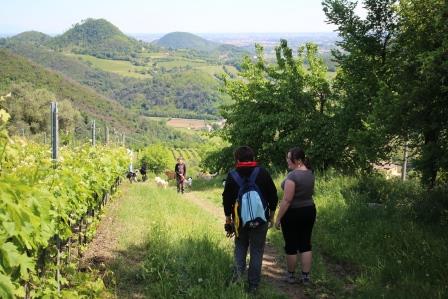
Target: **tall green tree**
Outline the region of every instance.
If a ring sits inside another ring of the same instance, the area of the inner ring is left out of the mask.
[[[317,57],[317,46],[310,44],[299,48],[297,57],[293,57],[293,52],[288,46],[286,41],[282,40],[276,50],[276,63],[270,65],[265,61],[262,46],[256,45],[257,55],[255,61],[246,56],[242,64],[241,78],[233,80],[225,78],[225,91],[234,100],[233,104],[227,105],[222,108],[222,114],[226,120],[222,137],[235,146],[246,144],[254,148],[259,159],[273,168],[284,167],[285,153],[290,147],[299,145],[305,148],[314,160],[317,167],[325,167],[331,163],[333,158],[332,151],[331,117],[328,112],[330,87],[325,78],[326,72],[325,66],[321,59]],[[309,62],[310,67],[307,71],[304,63],[305,57]]]
[[[401,0],[398,12],[398,32],[395,40],[391,47],[391,68],[395,66],[390,74],[389,87],[383,98],[392,100],[380,103],[400,122],[390,122],[389,132],[399,135],[403,139],[408,139],[410,145],[417,154],[417,168],[421,171],[423,183],[431,188],[437,183],[438,176],[446,181],[446,176],[448,168],[448,71],[448,2],[444,0]]]
[[[141,165],[146,164],[148,171],[152,172],[156,174],[160,174],[167,169],[170,160],[169,151],[164,145],[160,144],[155,144],[150,146],[143,149],[141,157],[139,161]]]
[[[6,109],[11,117],[7,127],[12,134],[21,134],[22,130],[27,134],[35,134],[43,132],[49,132],[50,120],[50,101],[56,100],[56,96],[51,92],[43,88],[34,88],[31,84],[25,83],[11,84],[10,91],[10,96],[0,105]],[[81,115],[79,111],[74,108],[69,100],[65,99],[59,102],[59,126],[61,130],[66,132],[71,131],[75,128],[76,124],[81,121]]]
[[[378,97],[378,92],[384,77],[388,71],[389,45],[396,30],[396,16],[394,12],[395,0],[364,1],[364,6],[367,12],[366,18],[362,19],[355,14],[356,2],[344,0],[324,0],[323,8],[329,22],[337,26],[341,41],[337,43],[338,48],[332,51],[339,66],[339,70],[334,83],[334,94],[338,101],[338,108],[335,113],[335,118],[337,125],[335,134],[340,142],[336,154],[341,157],[340,167],[353,170],[370,170],[372,163],[385,158],[390,150],[389,136],[385,136],[386,133],[382,126],[378,126],[372,116],[373,110]]]
[[[389,158],[394,147],[408,142],[414,153],[418,168],[422,175],[422,182],[429,187],[434,187],[438,173],[446,174],[447,166],[447,127],[448,113],[446,73],[447,75],[447,3],[443,0],[370,0],[362,1],[368,15],[363,19],[355,14],[356,2],[344,0],[324,0],[323,7],[329,22],[337,25],[339,34],[342,39],[339,45],[340,49],[332,52],[340,67],[334,87],[335,95],[341,101],[336,116],[337,127],[342,129],[337,134],[344,142],[341,155],[347,158],[345,165],[357,168],[368,169],[372,162]]]

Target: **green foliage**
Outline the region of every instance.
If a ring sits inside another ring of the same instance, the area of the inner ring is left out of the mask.
[[[332,52],[340,68],[334,83],[334,92],[338,102],[338,108],[335,116],[337,125],[335,133],[339,141],[339,145],[335,154],[342,156],[341,167],[348,169],[370,170],[370,164],[386,158],[387,153],[390,149],[389,144],[390,136],[384,130],[384,122],[377,122],[372,115],[380,87],[382,77],[388,70],[387,62],[389,58],[387,54],[390,41],[395,32],[395,16],[393,12],[394,1],[384,0],[379,3],[374,1],[364,1],[368,16],[364,20],[354,13],[355,3],[348,1],[323,1],[324,11],[329,21],[337,26],[342,40],[338,43],[339,49]]]
[[[6,94],[14,90],[15,97],[21,104],[15,106],[10,101],[10,109],[15,112],[15,120],[11,122],[13,134],[16,129],[30,128],[31,133],[43,131],[48,120],[49,111],[43,103],[53,100],[59,100],[62,109],[60,123],[67,131],[77,122],[80,111],[85,123],[78,127],[77,134],[88,141],[91,120],[95,119],[98,127],[103,127],[107,124],[112,134],[125,132],[131,144],[135,143],[140,146],[162,140],[169,142],[190,142],[191,138],[169,128],[165,124],[149,120],[132,111],[123,107],[119,104],[108,99],[104,96],[65,78],[61,75],[47,70],[5,50],[0,48],[0,94]],[[78,70],[83,72],[87,69],[73,67],[69,60],[63,60],[62,68],[71,69],[76,75]],[[44,51],[49,59],[49,64],[59,60],[52,60],[50,54]],[[25,110],[31,113],[32,119],[24,114]],[[28,108],[37,107],[34,112]],[[39,56],[38,52],[32,52]],[[56,52],[53,56],[57,56]]]
[[[215,172],[224,173],[228,171],[235,166],[235,161],[233,153],[236,148],[232,146],[228,146],[226,147],[222,147],[209,149],[205,152],[205,156],[201,163],[201,168],[210,172],[211,173],[217,173]]]
[[[166,170],[171,159],[169,151],[164,145],[160,144],[155,144],[143,149],[141,153],[140,164],[146,164],[149,171],[154,173],[159,174]]]
[[[358,179],[358,178],[327,174],[321,174],[316,183],[316,202],[319,220],[316,225],[313,235],[317,250],[325,254],[328,260],[342,266],[347,272],[337,278],[350,287],[350,291],[342,287],[338,297],[361,298],[417,298],[426,297],[441,298],[446,297],[448,290],[444,281],[448,271],[445,266],[448,261],[446,255],[448,235],[443,223],[435,221],[422,223],[420,216],[431,213],[431,210],[422,210],[418,203],[421,196],[425,196],[425,191],[418,184],[411,182],[404,183],[387,181],[376,177]],[[319,276],[317,283],[324,283],[329,278],[320,273],[312,272]],[[433,193],[426,198],[428,202],[427,209],[436,197]],[[380,205],[367,204],[380,202]],[[331,269],[330,265],[323,269]],[[446,204],[446,192],[444,196]]]
[[[218,90],[221,84],[215,77],[215,72],[210,73],[202,67],[210,67],[215,66],[216,62],[212,63],[197,59],[186,59],[178,54],[156,57],[158,55],[148,53],[138,54],[136,58],[142,66],[132,66],[131,61],[120,61],[100,59],[84,55],[69,55],[52,51],[46,48],[8,42],[5,46],[15,53],[24,56],[41,65],[62,73],[83,85],[91,87],[104,96],[114,99],[133,112],[149,116],[161,116],[199,118],[217,118],[217,104],[227,100]],[[149,70],[144,75],[134,71],[143,69]],[[196,67],[183,67],[178,65],[182,63],[188,65],[199,65]],[[151,78],[143,81],[136,78]],[[169,64],[170,68],[164,67]]]
[[[168,34],[167,34],[155,42],[158,45],[166,48],[177,49],[181,48],[182,49],[194,49],[200,51],[210,51],[214,49],[220,45],[214,42],[209,41],[198,36],[190,33],[184,32],[173,32]]]
[[[65,241],[72,233],[71,226],[79,221],[88,211],[97,208],[100,198],[125,171],[127,159],[124,149],[83,146],[71,150],[62,146],[60,150],[60,159],[56,166],[52,161],[46,147],[21,140],[2,140],[0,148],[5,149],[0,158],[0,251],[2,258],[0,262],[0,280],[2,297],[25,297],[24,283],[28,284],[30,297],[57,296],[57,284],[55,280],[56,266],[53,258],[55,254],[54,249],[55,236]],[[44,249],[48,250],[46,273],[39,273],[39,260]],[[63,287],[71,284],[65,278],[60,281]],[[76,292],[64,291],[64,294],[74,296]]]
[[[257,157],[262,163],[274,168],[284,167],[284,155],[289,148],[295,146],[302,146],[310,156],[317,168],[325,168],[334,163],[335,158],[332,149],[337,143],[332,134],[334,125],[332,119],[329,83],[325,80],[326,70],[323,61],[317,57],[317,49],[315,45],[309,44],[299,49],[297,58],[293,58],[292,51],[287,45],[286,41],[282,40],[280,46],[276,49],[277,63],[270,65],[265,62],[262,48],[257,46],[257,59],[253,62],[247,57],[242,65],[241,78],[233,80],[225,79],[225,92],[229,94],[235,103],[223,106],[222,113],[226,121],[221,137],[235,146],[242,145],[249,145],[255,150]],[[304,61],[305,57],[312,63],[309,71],[305,70]]]
[[[14,43],[24,44],[22,43],[29,44],[36,46],[43,45],[51,40],[50,36],[40,32],[36,31],[26,31],[5,40],[5,43]]]
[[[76,53],[83,54],[87,54],[102,58],[109,58],[120,59],[127,58],[131,52],[139,51],[143,45],[122,33],[118,28],[106,20],[102,19],[93,19],[89,18],[76,24],[70,29],[63,34],[52,39],[48,44],[52,48],[60,50],[64,49],[68,49]]]
[[[344,194],[347,200],[355,200],[356,202],[371,203],[384,205],[384,209],[392,214],[400,214],[414,221],[426,223],[433,225],[444,226],[448,225],[448,194],[445,186],[440,186],[429,191],[423,188],[413,180],[405,182],[397,180],[387,180],[380,176],[366,176],[359,178],[355,185],[346,190]]]
[[[446,183],[444,178],[447,171],[447,109],[447,82],[443,79],[448,70],[448,66],[446,62],[447,30],[446,14],[447,8],[445,0],[433,1],[423,0],[398,2],[393,0],[363,1],[368,16],[363,19],[355,14],[356,3],[351,1],[327,0],[322,3],[329,22],[338,26],[339,35],[343,39],[338,44],[341,49],[333,52],[334,56],[340,67],[334,86],[335,95],[340,101],[336,116],[339,130],[335,133],[341,141],[339,151],[345,158],[344,165],[365,169],[369,168],[370,163],[390,158],[395,146],[406,143],[416,154],[416,166],[422,174],[422,183],[431,188],[437,183]]]
[[[152,43],[170,50],[179,50],[175,52],[183,53],[188,57],[201,58],[213,63],[219,61],[226,64],[238,65],[243,57],[244,56],[250,54],[246,51],[233,45],[222,44],[210,41],[193,34],[185,32],[175,32],[164,35],[162,38]],[[181,50],[189,50],[183,52]]]
[[[44,89],[35,89],[28,83],[12,84],[10,87],[11,96],[0,106],[5,108],[11,116],[9,127],[10,132],[15,135],[20,135],[22,130],[27,133],[35,134],[41,132],[47,132],[50,125],[49,111],[50,103],[56,98],[54,94]],[[81,115],[79,111],[73,108],[71,102],[67,100],[62,100],[59,104],[58,108],[59,112],[59,128],[63,131],[72,131],[81,120]]]

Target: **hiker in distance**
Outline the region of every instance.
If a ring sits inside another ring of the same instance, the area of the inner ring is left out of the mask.
[[[300,147],[296,147],[289,150],[286,157],[287,164],[290,171],[281,186],[284,191],[284,195],[280,205],[275,224],[277,229],[281,228],[284,240],[287,265],[287,272],[286,281],[290,283],[300,282],[306,284],[310,282],[310,273],[312,261],[311,241],[312,231],[316,217],[316,209],[313,198],[315,178],[309,161],[305,156],[304,152]],[[297,263],[298,255],[300,255],[301,267],[301,276],[299,280],[296,280],[295,273]]]
[[[256,292],[260,282],[262,262],[267,231],[273,224],[274,214],[278,203],[277,190],[269,173],[255,162],[253,150],[247,146],[240,146],[234,153],[236,164],[236,168],[229,173],[225,182],[224,190],[222,195],[224,211],[226,220],[225,229],[229,237],[235,235],[235,246],[234,250],[235,266],[232,281],[235,282],[241,280],[246,270],[246,258],[249,247],[250,249],[250,259],[248,271],[248,292]]]
[[[184,191],[184,186],[186,174],[186,166],[182,157],[178,157],[177,160],[177,162],[175,166],[176,180],[177,192],[179,193],[180,191],[183,195]]]

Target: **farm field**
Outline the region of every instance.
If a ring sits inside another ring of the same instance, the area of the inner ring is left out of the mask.
[[[147,71],[149,66],[142,67],[144,66],[134,66],[131,62],[122,60],[112,60],[102,59],[87,55],[74,54],[70,53],[66,53],[67,56],[77,57],[77,58],[92,64],[92,66],[101,70],[109,72],[115,73],[122,76],[143,79],[153,78],[150,74],[143,74],[137,72],[139,71]]]
[[[214,65],[204,60],[184,57],[180,56],[175,56],[169,53],[162,52],[158,53],[145,53],[141,54],[141,58],[145,61],[145,65],[133,65],[130,61],[106,59],[97,58],[89,55],[85,55],[69,53],[64,54],[68,56],[77,58],[90,64],[94,67],[104,71],[115,73],[122,76],[140,79],[148,79],[153,77],[152,72],[157,72],[161,67],[165,71],[169,71],[173,69],[186,68],[195,69],[203,72],[209,75],[218,77],[226,73],[222,65]],[[227,71],[234,75],[238,73],[234,66],[227,65],[226,67]]]
[[[169,126],[177,128],[185,128],[189,129],[198,130],[206,128],[207,122],[208,121],[196,119],[171,118],[173,119],[168,120],[166,124]]]

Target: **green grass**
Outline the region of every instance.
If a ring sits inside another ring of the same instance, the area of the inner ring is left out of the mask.
[[[152,298],[250,298],[245,291],[244,286],[239,284],[228,284],[231,274],[233,262],[233,243],[226,238],[223,232],[221,223],[217,222],[213,216],[177,194],[173,188],[166,189],[158,189],[151,183],[126,185],[120,199],[120,206],[114,210],[114,215],[107,215],[116,217],[116,224],[119,228],[117,237],[118,243],[117,248],[113,250],[118,253],[116,260],[112,264],[113,277],[107,278],[114,283],[108,283],[109,289],[119,298],[141,297]],[[260,290],[260,298],[282,298],[267,286],[263,286]]]
[[[312,276],[314,284],[305,291],[310,298],[447,298],[448,290],[446,280],[448,276],[447,233],[440,225],[421,222],[400,211],[401,206],[371,208],[366,204],[364,190],[357,188],[361,179],[333,174],[317,175],[315,200],[318,212],[313,238],[313,261]],[[172,185],[166,190],[154,188],[152,175],[149,183],[129,185],[125,184],[118,208],[114,210],[118,232],[117,257],[112,266],[113,276],[106,285],[120,298],[139,297],[158,298],[248,298],[242,285],[227,285],[231,270],[233,243],[224,237],[222,223],[205,211],[176,194]],[[204,199],[221,208],[222,175],[210,181],[195,179],[193,185],[194,196]],[[283,239],[280,231],[272,229],[268,234],[268,240],[282,253]],[[262,283],[259,298],[281,298],[266,283]],[[276,187],[280,184],[284,175],[275,176]],[[399,193],[390,196],[403,196]]]
[[[351,298],[442,298],[448,295],[448,288],[446,284],[448,257],[447,237],[446,233],[440,235],[440,228],[436,225],[430,227],[414,220],[396,209],[389,209],[385,206],[372,208],[368,206],[359,193],[353,193],[353,185],[357,183],[357,179],[337,176],[319,179],[316,188],[316,201],[318,208],[318,219],[315,232],[315,244],[327,257],[351,270],[352,274],[342,278],[354,285],[354,289]]]
[[[437,224],[424,224],[395,208],[382,207],[372,208],[362,199],[364,195],[354,192],[353,186],[358,184],[359,179],[331,174],[318,176],[315,198],[318,214],[313,234],[313,265],[312,274],[314,285],[308,290],[313,298],[333,297],[338,298],[448,298],[448,286],[445,281],[448,276],[448,234]],[[209,182],[195,180],[194,188],[200,196],[220,207],[222,190],[221,177]],[[275,245],[279,252],[283,252],[283,239],[280,231],[270,230],[267,239]],[[279,187],[284,175],[274,177],[275,184]],[[283,194],[279,189],[279,200]],[[406,193],[395,195],[404,197]]]
[[[189,66],[193,68],[201,67],[202,66],[206,65],[206,62],[204,61],[190,60],[182,58],[179,58],[175,57],[177,58],[163,59],[153,61],[156,62],[159,67],[164,67],[167,69],[171,69],[177,67],[185,67]]]
[[[120,60],[116,60],[102,59],[87,55],[83,55],[67,53],[66,56],[72,56],[77,57],[92,64],[92,66],[101,70],[118,74],[119,75],[127,77],[131,77],[141,79],[147,79],[152,77],[148,74],[141,74],[135,71],[147,70],[149,66],[136,66],[128,61]]]
[[[222,66],[220,65],[204,65],[206,66],[201,66],[197,68],[199,69],[209,74],[210,75],[215,76],[220,76],[224,74],[226,74],[225,73]]]

